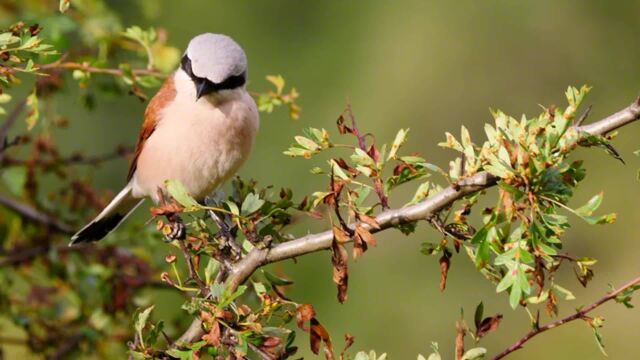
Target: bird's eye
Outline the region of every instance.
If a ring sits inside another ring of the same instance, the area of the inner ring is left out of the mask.
[[[184,55],[181,61],[181,67],[189,77],[193,78],[194,76],[192,69],[191,61],[188,57],[187,55]]]

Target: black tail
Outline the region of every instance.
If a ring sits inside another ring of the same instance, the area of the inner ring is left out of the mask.
[[[126,218],[143,200],[133,198],[131,195],[131,186],[127,185],[95,219],[72,236],[70,246],[80,243],[99,241],[119,226]]]

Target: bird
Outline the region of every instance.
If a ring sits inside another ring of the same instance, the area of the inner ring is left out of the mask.
[[[190,195],[199,202],[236,173],[251,153],[259,127],[259,116],[256,103],[246,89],[248,72],[246,54],[240,45],[227,35],[211,33],[203,33],[191,39],[176,71],[168,77],[149,103],[144,113],[144,119],[135,150],[128,172],[126,185],[94,219],[71,237],[70,245],[99,241],[117,228],[146,198],[151,198],[156,204],[162,201],[166,180],[179,180]]]

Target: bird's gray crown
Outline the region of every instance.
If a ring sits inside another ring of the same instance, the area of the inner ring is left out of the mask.
[[[190,60],[192,73],[199,78],[205,78],[214,83],[218,84],[234,76],[241,76],[246,77],[247,67],[247,58],[242,48],[232,39],[226,35],[210,33],[204,33],[193,38],[188,45],[185,55]]]

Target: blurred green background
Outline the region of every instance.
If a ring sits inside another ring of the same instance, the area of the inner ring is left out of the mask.
[[[422,153],[429,161],[446,168],[454,154],[436,147],[446,130],[458,135],[461,124],[468,127],[477,143],[483,142],[483,123],[492,121],[488,108],[499,108],[512,115],[540,113],[539,104],[565,104],[563,93],[568,85],[590,84],[595,87],[585,103],[594,105],[591,122],[628,105],[640,92],[640,1],[536,1],[522,2],[479,0],[439,1],[195,1],[149,0],[134,8],[129,0],[109,2],[123,17],[123,24],[164,27],[169,31],[169,43],[183,49],[191,37],[204,31],[229,34],[243,46],[250,60],[250,90],[261,91],[269,87],[263,76],[280,73],[301,92],[302,118],[291,122],[283,110],[263,116],[256,150],[241,174],[267,184],[292,187],[298,196],[327,187],[325,178],[309,174],[313,161],[285,157],[282,153],[304,126],[324,127],[334,132],[334,122],[349,98],[362,129],[374,133],[379,142],[390,142],[400,126],[412,129],[406,151]],[[343,306],[337,302],[328,251],[275,266],[297,282],[288,294],[298,302],[314,303],[319,319],[332,334],[337,349],[341,349],[344,332],[355,335],[354,349],[387,352],[390,359],[414,359],[418,353],[428,354],[431,341],[438,341],[443,358],[452,358],[456,323],[462,306],[471,324],[475,305],[482,300],[487,314],[499,312],[505,315],[500,330],[486,337],[481,344],[494,354],[511,344],[531,327],[525,311],[511,311],[506,295],[495,296],[495,288],[477,273],[465,255],[453,256],[447,291],[440,293],[438,259],[420,254],[420,242],[440,240],[437,233],[424,224],[410,238],[392,230],[378,236],[379,245],[350,266],[349,298]],[[640,199],[640,182],[636,180],[640,159],[630,153],[640,147],[637,124],[623,129],[614,144],[628,163],[625,167],[597,149],[579,150],[574,157],[586,159],[587,174],[575,202],[583,202],[597,192],[606,191],[602,212],[618,211],[618,223],[608,226],[588,226],[575,217],[566,239],[567,251],[577,256],[591,256],[599,259],[594,280],[586,290],[576,281],[569,266],[561,271],[559,282],[573,291],[579,300],[560,303],[562,315],[605,294],[609,284],[617,285],[638,274]],[[73,119],[71,129],[60,133],[63,151],[84,150],[92,154],[106,153],[120,143],[134,144],[145,106],[133,97],[100,100],[93,112],[76,105],[80,89],[73,90],[64,101],[61,112]],[[539,336],[509,359],[602,359],[590,328],[579,321]],[[639,311],[627,310],[621,305],[609,304],[594,313],[607,316],[603,333],[607,353],[612,359],[629,358],[640,352]],[[118,190],[124,183],[128,165],[122,160],[89,171],[99,188]],[[298,235],[327,227],[325,223],[297,226]],[[413,192],[410,185],[395,196],[397,206]],[[302,355],[309,356],[306,334],[298,334]],[[180,299],[168,298],[162,309],[179,309]],[[147,211],[139,210],[134,222],[147,219]]]

